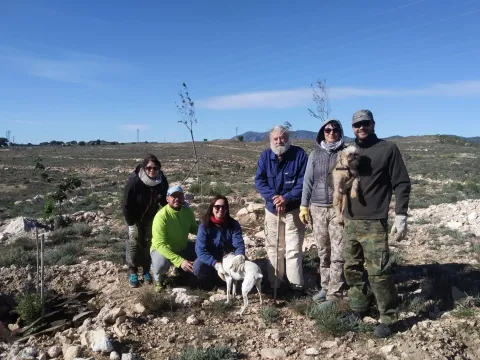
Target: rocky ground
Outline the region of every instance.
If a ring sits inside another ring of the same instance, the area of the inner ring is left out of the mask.
[[[196,359],[246,358],[251,359],[319,359],[323,358],[356,359],[480,359],[480,315],[478,297],[480,290],[479,253],[479,227],[480,201],[469,200],[451,204],[443,204],[410,211],[408,240],[392,245],[391,250],[398,256],[395,278],[402,302],[399,331],[387,340],[374,339],[369,332],[349,331],[337,334],[320,329],[315,318],[298,309],[303,305],[308,306],[309,301],[291,299],[274,307],[272,299],[264,296],[264,303],[260,307],[258,295],[250,293],[250,307],[243,316],[236,314],[243,302],[239,298],[231,308],[223,305],[225,298],[224,286],[208,292],[172,285],[161,298],[152,292],[152,286],[145,284],[139,289],[130,289],[127,284],[126,267],[107,261],[92,262],[87,259],[76,265],[47,267],[45,274],[46,294],[51,298],[59,294],[85,294],[84,303],[76,303],[76,318],[66,314],[73,305],[68,305],[62,310],[68,319],[58,330],[35,336],[22,336],[22,324],[10,312],[16,294],[35,288],[35,266],[0,268],[0,283],[3,295],[1,310],[4,320],[0,333],[3,341],[0,345],[0,359],[77,359],[82,358],[105,359],[169,359],[185,357],[185,347],[210,350],[225,348],[230,357],[190,357]],[[261,224],[263,207],[259,204],[242,201],[236,217],[246,226],[246,241],[249,257],[257,260],[263,267],[262,240]],[[84,212],[72,215],[74,221],[88,223],[95,227],[102,227],[109,220],[105,215]],[[308,286],[312,292],[318,280],[313,269],[305,269]],[[13,221],[0,228],[1,233],[12,239],[11,231],[16,229]],[[314,247],[311,235],[307,235],[305,251]],[[377,323],[373,315],[364,319],[365,324]],[[276,313],[269,315],[267,309]]]

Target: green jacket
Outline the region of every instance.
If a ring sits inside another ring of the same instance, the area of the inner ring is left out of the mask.
[[[188,240],[188,233],[197,234],[198,228],[193,211],[188,207],[183,206],[178,212],[168,205],[166,205],[158,212],[154,218],[152,228],[152,243],[150,252],[155,250],[168,259],[175,267],[179,267],[184,259],[177,254],[186,248]]]

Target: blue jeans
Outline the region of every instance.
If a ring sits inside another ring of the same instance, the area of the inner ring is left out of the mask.
[[[197,257],[195,251],[195,242],[188,241],[186,248],[177,254],[189,261],[193,261],[193,274],[200,280],[206,280],[211,279],[217,276],[216,271],[213,267],[206,264],[200,261]],[[152,268],[153,276],[156,281],[164,280],[165,276],[168,272],[172,263],[165,257],[157,251],[153,250],[150,255],[152,260]]]

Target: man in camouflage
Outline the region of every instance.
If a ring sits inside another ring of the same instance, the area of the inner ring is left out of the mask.
[[[375,297],[380,315],[380,324],[375,328],[374,335],[381,338],[391,336],[391,325],[397,321],[397,295],[391,274],[387,228],[388,212],[393,190],[395,194],[395,209],[396,215],[391,234],[398,242],[406,236],[407,228],[406,221],[411,185],[408,173],[397,146],[389,141],[378,139],[374,131],[375,123],[372,112],[368,110],[360,110],[353,114],[352,126],[355,137],[355,144],[358,148],[360,155],[360,193],[358,197],[353,199],[348,197],[344,216],[345,220],[344,235],[345,247],[344,252],[345,264],[344,269],[346,281],[349,286],[348,297],[350,308],[361,317],[369,308],[371,292]]]

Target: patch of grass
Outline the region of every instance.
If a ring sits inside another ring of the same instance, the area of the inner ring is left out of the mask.
[[[223,317],[227,315],[233,308],[233,300],[228,303],[222,300],[218,301],[216,301],[212,303],[209,307],[209,309],[214,316],[219,317]]]
[[[412,312],[418,315],[426,314],[428,310],[425,301],[426,300],[421,297],[413,297],[400,305],[400,309],[399,310],[406,313]]]
[[[218,182],[212,186],[209,182],[204,182],[199,184],[198,183],[194,183],[190,185],[189,190],[192,193],[197,195],[202,194],[206,196],[225,195],[224,196],[231,194],[233,190],[223,182]]]
[[[217,347],[206,349],[199,349],[191,347],[187,347],[182,350],[182,352],[179,356],[174,359],[179,360],[233,360],[238,358],[236,353],[233,353],[231,349],[227,347]]]
[[[171,294],[165,292],[161,292],[157,293],[152,289],[142,289],[138,296],[138,300],[145,308],[149,314],[157,315],[158,316],[163,314],[166,312],[171,312],[177,310],[179,307],[179,305],[175,303],[174,299]]]
[[[268,325],[273,323],[279,321],[280,317],[280,313],[278,309],[273,306],[269,305],[262,307],[260,311],[260,316],[264,322]]]
[[[363,333],[373,331],[373,325],[365,323],[360,319],[341,310],[335,302],[333,302],[323,306],[320,304],[314,304],[309,307],[306,315],[310,318],[315,320],[317,330],[321,333],[332,336],[338,336],[350,331]]]
[[[60,228],[50,233],[48,237],[52,244],[54,245],[61,244],[65,244],[72,241],[74,238],[76,234],[75,229],[72,227],[66,227],[64,228]]]
[[[424,218],[420,218],[413,222],[413,224],[420,225],[424,225],[429,224],[432,222],[429,220]]]
[[[92,227],[90,225],[82,223],[77,223],[72,226],[74,233],[80,236],[85,237],[90,235],[92,231]]]
[[[401,265],[405,263],[405,260],[402,255],[398,252],[392,252],[394,251],[390,252],[390,261],[394,267],[396,265]]]
[[[474,296],[476,297],[469,296],[456,302],[455,304],[455,308],[452,312],[452,315],[459,318],[468,318],[475,317],[477,312],[480,307],[480,295]]]
[[[40,295],[33,293],[29,293],[21,295],[17,298],[17,306],[15,307],[15,311],[23,321],[27,325],[31,323],[40,317],[42,312],[42,305]]]
[[[305,252],[304,251],[303,260],[303,267],[305,268],[317,270],[319,268],[320,260],[318,255],[318,251],[317,247],[312,247],[311,249]]]
[[[18,246],[22,247],[25,251],[36,250],[37,245],[36,244],[36,240],[32,238],[24,236],[23,236],[21,237],[20,237],[15,240],[15,245]],[[39,241],[40,243],[40,238]]]
[[[22,245],[13,244],[11,245],[6,245],[2,246],[2,250],[0,252],[0,267],[9,267],[12,265],[19,266],[23,266],[32,265],[36,264],[36,252],[26,250]]]
[[[45,256],[44,261],[46,265],[72,265],[78,263],[78,257],[83,254],[83,248],[80,244],[76,243],[64,243],[56,246],[45,250]]]

